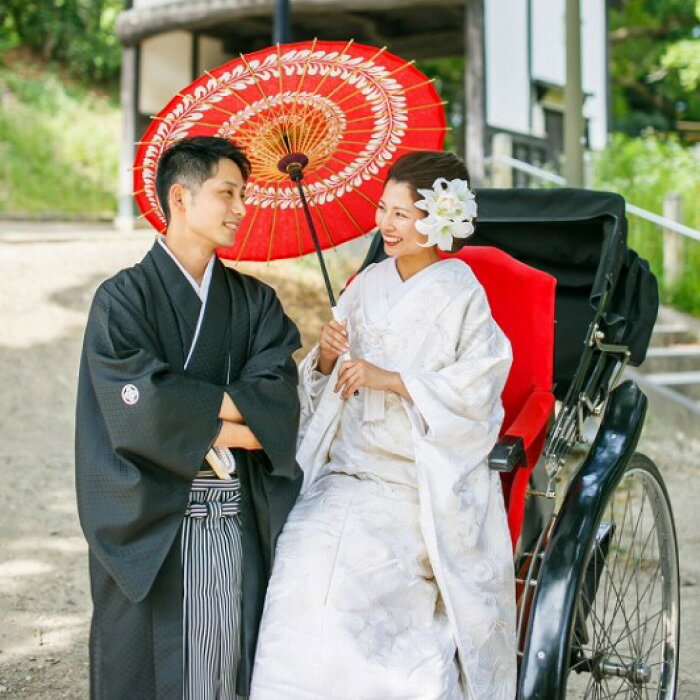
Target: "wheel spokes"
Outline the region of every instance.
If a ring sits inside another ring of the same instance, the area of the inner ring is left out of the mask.
[[[607,534],[597,535],[576,605],[576,620],[566,697],[575,700],[579,698],[654,698],[658,700],[669,698],[675,684],[674,668],[676,643],[674,626],[676,602],[673,595],[674,570],[668,552],[672,548],[675,557],[675,540],[669,508],[656,478],[643,469],[631,469],[609,497],[599,531]]]

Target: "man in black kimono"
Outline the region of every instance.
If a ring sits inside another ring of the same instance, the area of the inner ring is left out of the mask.
[[[231,246],[244,212],[244,189],[250,166],[242,151],[223,138],[201,137],[181,140],[161,157],[155,186],[168,223],[167,236],[160,238],[141,262],[104,282],[95,294],[86,330],[79,377],[76,432],[76,476],[79,516],[89,547],[93,615],[90,644],[91,696],[100,700],[225,699],[248,695],[259,620],[277,537],[300,489],[301,473],[294,458],[298,424],[297,373],[291,355],[300,345],[296,326],[286,317],[272,289],[257,280],[227,268],[215,256],[216,246]]]

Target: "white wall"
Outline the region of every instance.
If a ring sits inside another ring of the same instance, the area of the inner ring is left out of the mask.
[[[527,61],[527,0],[486,0],[485,7],[486,118],[488,124],[493,127],[525,133],[529,131],[530,89]]]
[[[531,5],[532,59],[532,75],[533,79],[560,85],[564,85],[565,71],[565,0],[535,0]],[[582,44],[582,52],[585,50]]]
[[[139,84],[139,111],[144,114],[155,114],[161,110],[177,92],[188,85],[192,79],[192,40],[190,32],[174,31],[148,38],[141,43],[141,54]]]
[[[592,149],[601,149],[606,145],[608,128],[607,120],[608,106],[607,82],[608,74],[606,63],[607,56],[606,47],[607,42],[606,31],[606,12],[604,0],[596,2],[588,2],[582,3],[582,50],[583,54],[582,63],[582,80],[585,91],[592,94],[586,99],[584,106],[584,115],[590,119],[589,135]]]
[[[210,70],[219,66],[234,57],[225,53],[223,47],[223,41],[205,36],[199,36],[198,74],[202,74],[206,70]]]
[[[531,66],[532,76],[528,77],[527,8],[526,0],[486,0],[487,123],[495,127],[540,136],[543,125],[540,111],[532,106],[531,80],[563,87],[565,80],[565,0],[531,0],[530,33]],[[607,97],[605,0],[581,0],[582,28],[582,79],[584,92],[588,94],[584,106],[584,115],[588,119],[591,145],[594,149],[603,148],[607,137]],[[532,131],[529,125],[531,108],[532,112]]]
[[[607,130],[606,41],[605,0],[584,0],[581,4],[582,34],[582,82],[584,91],[587,95],[584,105],[584,115],[589,121],[590,145],[595,149],[605,146]],[[565,0],[533,0],[532,4],[532,67],[533,79],[564,86],[565,81]]]

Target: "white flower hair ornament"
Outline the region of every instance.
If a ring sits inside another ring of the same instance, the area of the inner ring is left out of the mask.
[[[422,234],[428,237],[427,243],[419,244],[425,247],[436,245],[442,251],[451,251],[454,238],[466,238],[474,232],[473,222],[477,214],[477,206],[474,193],[470,190],[468,182],[462,179],[448,180],[444,178],[437,178],[433,184],[433,189],[419,189],[418,193],[424,198],[414,203],[417,208],[427,213],[426,217],[415,222],[416,229]]]

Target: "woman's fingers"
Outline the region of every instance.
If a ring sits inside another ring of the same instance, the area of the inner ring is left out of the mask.
[[[343,326],[334,321],[330,321],[323,327],[320,340],[321,348],[327,352],[331,352],[337,355],[341,354],[349,349],[349,344],[347,338],[347,334]]]
[[[328,333],[339,339],[347,341],[348,335],[345,326],[340,324],[335,321],[330,321],[326,324],[325,329]]]
[[[341,367],[338,374],[338,379],[335,390],[340,393],[343,398],[347,399],[354,395],[363,384],[362,364],[351,360],[344,363]]]
[[[349,399],[357,393],[359,388],[359,382],[355,379],[351,379],[344,387],[342,395],[345,400]]]
[[[337,340],[332,338],[322,340],[321,345],[322,349],[329,349],[333,351],[339,355],[345,351],[346,347],[344,344]]]
[[[334,320],[330,320],[327,325],[331,329],[339,333],[344,336],[347,336],[347,331],[346,327],[347,325],[347,321],[343,321],[342,324]]]
[[[345,393],[345,387],[355,366],[354,362],[351,360],[343,363],[339,369],[335,391],[340,392],[344,395]]]
[[[340,333],[331,329],[327,329],[323,335],[323,337],[329,342],[333,342],[343,347],[348,346],[347,336]]]

